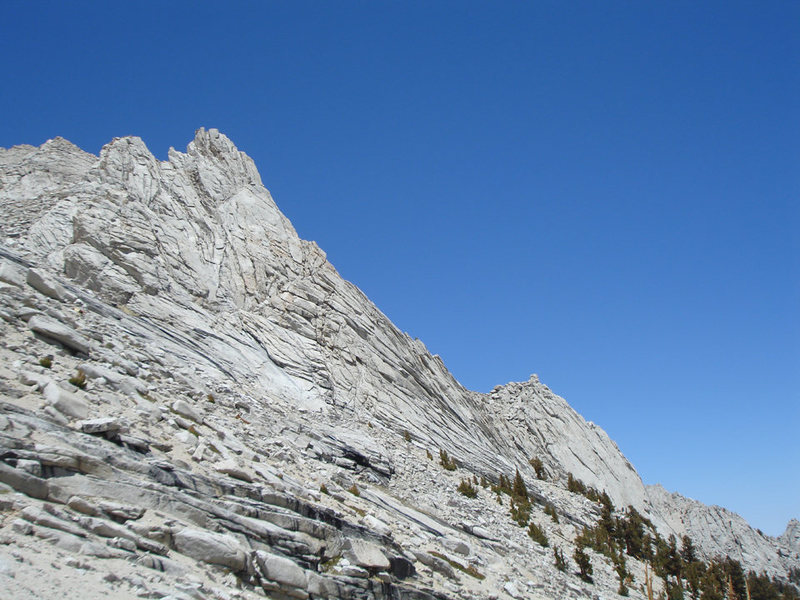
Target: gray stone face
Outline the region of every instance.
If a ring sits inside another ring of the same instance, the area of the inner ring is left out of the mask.
[[[49,404],[66,416],[78,419],[85,419],[89,413],[89,408],[88,404],[74,394],[51,382],[44,388],[43,393]]]
[[[305,590],[307,587],[307,576],[303,569],[287,558],[263,551],[255,551],[255,557],[261,573],[265,578],[291,588],[295,588]]]
[[[367,541],[351,539],[346,542],[344,555],[351,563],[368,569],[381,570],[386,570],[390,568],[390,562],[386,557],[378,546]]]
[[[26,282],[38,291],[45,295],[58,301],[65,302],[75,297],[67,291],[65,287],[47,272],[36,269],[29,269],[26,276]]]
[[[722,557],[729,556],[743,564],[758,565],[759,569],[773,575],[782,573],[784,561],[779,552],[780,548],[775,539],[767,536],[752,528],[741,516],[719,506],[708,506],[675,493],[669,493],[661,485],[647,487],[649,498],[656,512],[670,530],[674,532],[679,539],[684,535],[688,535],[694,540],[701,554],[706,558]],[[791,521],[787,530],[792,528]]]
[[[176,400],[172,405],[172,409],[178,414],[191,420],[198,423],[203,421],[202,416],[191,406],[185,400]]]
[[[15,468],[0,461],[0,481],[14,489],[33,498],[44,499],[48,497],[48,489],[47,482],[20,469]]]
[[[246,556],[239,542],[234,538],[228,535],[214,533],[207,531],[187,528],[177,532],[173,537],[175,548],[180,552],[203,562],[229,567],[235,571],[240,571],[244,568]]]
[[[0,282],[2,282],[21,287],[26,284],[26,273],[23,268],[7,260],[0,259]]]
[[[48,338],[56,341],[62,344],[69,349],[85,354],[90,354],[91,344],[87,338],[68,326],[52,318],[42,315],[34,315],[28,321],[28,326],[31,330]]]
[[[78,423],[78,427],[85,433],[102,433],[114,431],[118,431],[120,428],[120,424],[117,419],[109,417],[103,417],[101,418],[85,420]]]
[[[778,540],[791,552],[796,554],[800,554],[800,522],[796,519],[791,519],[785,531]]]

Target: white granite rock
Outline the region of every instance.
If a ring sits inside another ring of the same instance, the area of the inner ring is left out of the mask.
[[[234,478],[249,482],[253,481],[252,475],[248,471],[238,464],[236,460],[229,458],[230,459],[225,459],[219,462],[214,465],[214,470],[220,473],[224,473]]]
[[[382,570],[387,570],[390,566],[390,562],[383,553],[378,546],[365,540],[348,539],[345,544],[344,556],[353,564],[369,569]]]
[[[28,270],[26,277],[26,282],[32,287],[43,294],[51,298],[64,302],[75,298],[55,277],[43,270],[33,268]]]
[[[800,554],[800,521],[797,519],[791,519],[787,525],[786,529],[779,539],[782,544],[791,552],[796,554]]]
[[[173,537],[176,549],[183,554],[204,562],[228,567],[235,571],[244,569],[246,557],[241,545],[236,539],[229,535],[214,533],[204,530],[186,528],[176,533]]]
[[[14,520],[0,527],[1,547],[16,547],[37,570],[15,575],[69,589],[78,582],[99,597],[114,597],[123,581],[133,594],[185,597],[192,594],[246,600],[264,596],[351,598],[386,595],[471,600],[502,597],[615,597],[618,582],[609,562],[594,553],[595,582],[592,586],[554,568],[551,554],[533,542],[487,489],[468,500],[454,491],[462,478],[521,473],[534,499],[532,519],[545,526],[549,539],[570,557],[576,532],[600,518],[597,504],[564,489],[568,473],[608,493],[619,508],[631,504],[655,522],[662,534],[689,532],[704,555],[727,552],[748,567],[783,576],[800,562],[796,522],[779,540],[760,535],[734,514],[647,487],[604,430],[586,421],[535,377],[481,394],[464,389],[422,342],[399,331],[355,286],[343,280],[315,243],[301,240],[264,187],[252,161],[216,130],[200,130],[185,152],[170,151],[167,161],[158,161],[138,138],[116,138],[93,157],[63,140],[0,150],[0,219],[15,249],[0,247],[0,380],[3,441],[0,481],[16,491],[0,497],[0,510],[19,511],[30,505],[42,524]],[[114,580],[71,576],[85,561],[61,561],[58,552],[114,561]],[[125,434],[90,436],[79,429],[105,434],[114,424],[95,420],[68,428],[68,419],[85,419],[91,409],[125,424]],[[51,371],[40,371],[34,360],[49,353],[48,339],[88,357],[59,353]],[[79,367],[93,380],[90,395],[57,386]],[[445,449],[459,467],[451,474],[438,465],[438,449]],[[543,461],[548,479],[538,481],[528,461],[535,456]],[[85,539],[44,523],[82,525]],[[541,510],[544,501],[554,504],[561,518],[557,525]],[[642,582],[644,565],[630,558],[628,568]],[[181,555],[168,562],[155,557],[169,548]],[[34,384],[52,404],[42,409]],[[12,590],[12,600],[31,597],[30,592]],[[644,598],[638,586],[631,586],[631,598]]]
[[[675,534],[679,538],[686,534],[692,538],[701,555],[707,559],[728,556],[741,562],[757,572],[765,572],[771,575],[783,574],[785,568],[783,560],[773,538],[767,537],[750,526],[741,516],[718,506],[708,506],[675,493],[670,493],[658,484],[647,488],[649,498],[656,513]]]
[[[51,382],[44,388],[43,393],[47,401],[56,409],[64,415],[78,419],[86,419],[89,413],[89,408],[88,404],[74,394]]]
[[[110,417],[103,417],[81,421],[76,425],[85,433],[101,433],[117,431],[120,429],[121,425],[117,419]]]
[[[70,349],[85,354],[90,354],[91,342],[85,337],[70,327],[49,317],[42,315],[37,315],[30,318],[28,322],[28,326],[31,330],[48,338],[55,340]]]
[[[26,285],[26,273],[24,269],[12,262],[0,258],[0,282],[4,282],[19,287]]]
[[[197,423],[202,423],[203,419],[201,415],[190,405],[184,400],[179,399],[172,404],[172,408],[176,413]]]
[[[308,582],[306,572],[296,564],[287,558],[270,553],[262,550],[259,550],[254,553],[262,575],[268,579],[289,587],[305,590]]]

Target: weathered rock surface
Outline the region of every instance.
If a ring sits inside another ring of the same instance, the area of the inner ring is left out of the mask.
[[[212,533],[208,531],[186,528],[174,534],[173,539],[176,550],[191,557],[206,563],[225,566],[240,572],[245,566],[246,556],[240,543],[234,538],[228,535]]]
[[[422,343],[399,331],[356,287],[341,278],[315,243],[301,240],[263,186],[253,162],[217,131],[200,129],[184,154],[171,149],[168,161],[157,161],[138,138],[115,138],[95,157],[58,138],[39,147],[0,149],[0,398],[0,553],[0,582],[10,598],[78,597],[81,589],[109,597],[300,598],[558,598],[616,594],[617,582],[612,566],[596,554],[594,587],[554,568],[551,551],[534,543],[487,488],[469,500],[455,491],[461,480],[521,472],[534,500],[530,517],[544,528],[552,546],[571,556],[575,534],[600,518],[599,506],[563,487],[569,473],[609,495],[618,507],[632,505],[656,523],[664,535],[689,533],[705,556],[731,555],[752,569],[782,576],[800,562],[800,528],[795,520],[779,540],[760,535],[734,514],[646,486],[604,430],[586,421],[535,377],[481,394],[464,389]],[[89,384],[82,392],[65,383],[80,368]],[[439,449],[446,450],[459,467],[452,473],[438,464]],[[528,460],[540,458],[548,477],[538,481]],[[640,584],[644,567],[631,559],[628,566]],[[562,516],[558,524],[543,512],[546,501]],[[56,570],[58,552],[75,556]],[[21,559],[8,560],[5,548],[15,548]],[[643,597],[637,584],[630,595]]]
[[[91,347],[90,343],[86,338],[76,331],[68,326],[54,319],[41,315],[34,315],[28,321],[28,327],[33,331],[47,338],[58,342],[62,344],[66,347],[77,352],[88,354]]]
[[[800,556],[800,522],[796,519],[791,519],[785,531],[778,540],[790,551],[796,554],[795,555]]]
[[[675,493],[670,493],[659,485],[647,487],[649,497],[657,513],[678,537],[688,535],[694,540],[702,554],[707,558],[730,556],[745,565],[758,565],[758,570],[767,572],[770,576],[785,573],[787,562],[781,554],[780,541],[765,535],[751,527],[741,516],[719,506],[708,506]],[[791,521],[786,531],[792,528]]]
[[[80,419],[85,419],[89,413],[89,406],[75,394],[52,382],[47,384],[43,391],[43,395],[51,405],[63,414],[69,417]]]

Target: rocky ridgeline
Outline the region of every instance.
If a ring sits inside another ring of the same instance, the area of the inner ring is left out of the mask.
[[[62,139],[0,151],[0,357],[0,588],[11,598],[47,597],[302,598],[520,598],[615,597],[618,583],[611,563],[592,552],[595,584],[582,583],[571,560],[575,535],[600,517],[599,505],[565,489],[568,473],[609,495],[617,507],[634,506],[667,534],[689,534],[706,557],[730,555],[750,569],[783,576],[800,562],[800,528],[795,520],[780,539],[762,536],[736,515],[646,486],[605,432],[586,421],[534,377],[481,394],[464,389],[422,343],[401,332],[353,285],[343,280],[314,243],[301,240],[263,186],[253,162],[217,131],[200,129],[184,154],[170,149],[168,162],[157,161],[138,138],[115,138],[96,158]],[[550,545],[543,548],[510,518],[508,502],[480,485],[472,499],[455,490],[464,478],[511,476],[519,469],[534,500],[530,518],[544,529]],[[644,565],[631,560],[631,596],[643,598]],[[566,573],[554,568],[552,548],[560,548],[569,559]],[[440,448],[456,461],[456,471],[445,470],[438,459]],[[539,457],[547,478],[538,480],[529,459]],[[557,524],[543,509],[549,503],[561,517]]]

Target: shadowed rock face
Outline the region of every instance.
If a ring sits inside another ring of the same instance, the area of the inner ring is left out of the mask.
[[[435,488],[442,475],[427,483],[418,478],[435,466],[423,453],[445,449],[464,473],[495,479],[519,468],[534,496],[557,503],[572,524],[558,534],[570,541],[573,527],[594,522],[598,508],[562,490],[568,473],[608,494],[617,507],[633,505],[668,533],[690,534],[708,557],[723,553],[742,558],[749,568],[783,574],[798,554],[796,527],[778,541],[758,535],[739,517],[643,485],[639,475],[603,430],[581,417],[537,379],[497,387],[487,395],[464,389],[422,343],[399,331],[355,286],[343,280],[315,243],[301,240],[262,184],[252,160],[215,129],[200,129],[184,154],[170,149],[168,161],[157,161],[138,138],[116,138],[95,157],[58,138],[39,147],[0,148],[0,212],[6,246],[0,270],[3,326],[23,341],[6,357],[21,361],[19,378],[42,390],[48,412],[38,416],[69,432],[70,419],[128,414],[131,423],[93,432],[113,449],[159,454],[144,470],[125,464],[152,486],[185,489],[220,497],[220,479],[281,488],[281,498],[318,496],[319,484],[284,483],[272,468],[254,461],[262,452],[280,462],[300,452],[294,475],[301,483],[312,463],[343,484],[358,472],[359,483],[406,487],[416,509],[392,495],[365,487],[362,499],[393,516],[392,527],[382,523],[379,539],[362,532],[337,515],[332,535],[329,515],[303,504],[290,508],[316,524],[311,538],[282,545],[277,556],[266,532],[254,537],[239,526],[214,524],[207,507],[190,509],[165,501],[174,513],[194,516],[149,538],[201,562],[228,566],[275,594],[345,597],[367,591],[345,580],[398,570],[383,583],[415,573],[412,563],[422,547],[410,532],[404,549],[383,539],[400,524],[421,536],[448,536],[449,528],[487,533],[479,539],[500,539],[503,535],[489,530],[489,506],[478,513],[463,512]],[[67,362],[84,371],[100,394],[62,390],[18,348],[49,341],[63,344]],[[7,477],[44,498],[41,477],[15,468]],[[340,556],[352,559],[329,581],[319,574],[325,561]],[[239,486],[234,513],[260,517],[275,509],[243,505]],[[450,563],[422,551],[425,560],[452,579]],[[539,483],[528,460],[540,457],[549,479]],[[504,589],[489,577],[473,591],[478,595]],[[415,588],[422,598],[448,591],[439,584]],[[564,589],[530,589],[530,594],[559,596]],[[65,459],[51,468],[68,469],[80,475],[81,469]],[[269,506],[262,490],[244,495]],[[26,438],[5,432],[9,448]],[[284,515],[277,526],[288,526],[298,515]],[[66,405],[80,407],[80,414],[64,414]],[[368,529],[382,522],[368,513]],[[50,494],[65,504],[67,491]],[[143,508],[153,511],[161,505],[155,499]],[[795,557],[777,556],[779,546]],[[367,592],[380,598],[380,586]]]

